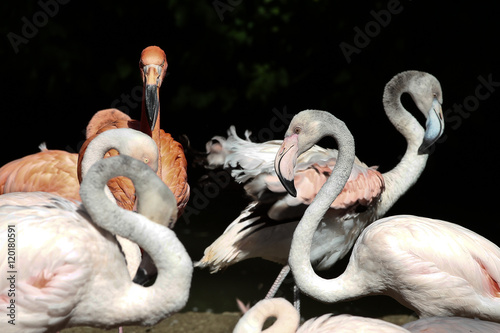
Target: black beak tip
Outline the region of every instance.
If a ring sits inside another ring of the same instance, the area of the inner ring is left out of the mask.
[[[421,146],[419,147],[418,152],[419,155],[429,154],[431,150],[430,148],[432,147],[433,143],[431,143],[423,142]]]
[[[296,197],[297,195],[297,191],[294,185],[294,181],[293,180],[291,181],[285,179],[281,179],[281,181],[283,185],[287,191],[291,196]]]

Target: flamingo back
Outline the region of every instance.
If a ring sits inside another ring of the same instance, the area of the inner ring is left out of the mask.
[[[80,197],[78,192],[79,186],[76,167],[78,155],[59,150],[48,150],[44,143],[40,147],[41,151],[10,162],[0,168],[0,194],[16,192],[28,192],[41,191],[54,193],[73,201],[80,201]]]

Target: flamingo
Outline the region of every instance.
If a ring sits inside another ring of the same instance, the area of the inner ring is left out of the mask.
[[[140,161],[125,155],[121,155],[101,160],[91,167],[81,185],[80,194],[84,204],[76,204],[57,195],[42,192],[28,193],[11,193],[0,196],[0,200],[11,200],[9,204],[0,206],[1,246],[7,248],[7,229],[15,231],[17,260],[14,268],[8,268],[5,255],[0,262],[0,266],[3,272],[15,270],[16,288],[15,302],[16,310],[15,327],[2,320],[0,325],[12,332],[34,333],[43,332],[53,332],[62,328],[82,325],[104,328],[110,328],[122,325],[152,325],[183,308],[188,299],[192,273],[192,263],[185,249],[172,230],[148,219],[146,215],[161,216],[167,223],[177,218],[176,199],[166,185],[158,178],[153,170]],[[147,288],[133,283],[127,276],[127,267],[114,234],[127,238],[142,247],[150,254],[158,268],[158,275],[154,285]],[[137,191],[139,214],[121,208],[108,199],[104,190],[108,180],[118,175],[132,178]],[[3,278],[0,283],[0,306],[5,309],[12,298],[8,295],[9,281]],[[25,203],[36,199],[42,195],[49,204],[32,206]],[[18,204],[13,203],[20,195],[24,199]]]
[[[354,299],[370,295],[388,295],[417,313],[419,317],[444,316],[460,316],[500,322],[500,248],[485,238],[461,226],[448,222],[428,218],[406,215],[388,217],[377,220],[363,230],[357,240],[344,273],[333,279],[323,279],[316,274],[311,265],[311,247],[318,225],[349,178],[355,157],[353,139],[346,125],[330,114],[320,111],[308,110],[295,115],[286,133],[284,141],[276,156],[275,165],[278,174],[289,169],[280,163],[293,160],[293,154],[301,154],[324,136],[334,136],[339,148],[339,155],[334,169],[295,229],[290,250],[289,263],[295,282],[300,291],[317,300],[330,303]],[[286,182],[287,173],[280,175]]]
[[[75,202],[80,201],[79,190],[79,181],[81,180],[80,163],[87,146],[98,134],[110,129],[119,128],[130,128],[139,130],[153,137],[158,146],[160,162],[157,172],[177,197],[179,216],[188,202],[190,192],[187,180],[187,164],[181,144],[175,141],[170,135],[159,128],[159,88],[166,73],[167,64],[165,54],[159,47],[151,46],[142,51],[140,63],[140,68],[144,83],[141,121],[135,121],[118,109],[106,109],[97,112],[89,122],[86,134],[87,138],[81,148],[79,155],[60,150],[48,150],[44,144],[40,146],[41,151],[10,162],[0,169],[0,194],[15,192],[27,192],[42,191],[57,194]],[[123,208],[133,210],[135,199],[135,192],[130,180],[119,176],[108,184],[119,205]],[[112,151],[105,156],[116,155],[116,152]]]
[[[309,319],[298,328],[300,319],[299,313],[289,302],[282,298],[273,298],[259,301],[239,320],[232,333],[254,333],[261,332],[266,320],[275,316],[276,320],[265,332],[276,332],[283,333],[300,332],[304,333],[311,332],[362,333],[446,333],[450,332],[461,333],[479,332],[484,333],[496,333],[500,331],[500,324],[491,322],[460,317],[437,317],[423,318],[406,324],[401,327],[383,320],[344,314],[338,315],[326,314],[316,318]]]
[[[169,187],[177,198],[180,217],[189,199],[190,189],[187,179],[187,163],[182,145],[173,139],[171,135],[160,128],[160,111],[159,90],[167,71],[168,64],[165,53],[159,46],[149,46],[142,51],[139,63],[143,84],[142,108],[140,121],[133,120],[127,115],[116,109],[107,109],[99,111],[94,115],[86,129],[87,141],[102,132],[112,128],[120,128],[124,127],[139,130],[151,136],[158,146],[159,152],[159,165],[157,174]],[[108,184],[121,207],[132,210],[135,199],[134,189],[129,179],[119,178]],[[110,152],[109,155],[115,155],[115,152]],[[81,149],[86,149],[84,144]]]
[[[209,167],[222,166],[234,168],[231,173],[237,182],[245,183],[245,190],[254,199],[226,229],[222,235],[205,250],[203,258],[194,265],[201,267],[208,267],[214,272],[248,258],[259,257],[285,265],[267,296],[272,297],[290,269],[287,264],[292,235],[301,217],[331,173],[337,162],[337,151],[314,146],[299,156],[294,155],[287,161],[282,161],[283,172],[274,172],[274,158],[283,141],[271,141],[261,144],[250,142],[249,137],[250,133],[246,132],[247,140],[240,139],[232,126],[227,139],[216,137],[207,145]],[[390,121],[407,140],[407,149],[399,164],[390,171],[380,174],[375,167],[368,167],[356,158],[347,184],[324,216],[314,236],[314,246],[311,250],[311,259],[316,269],[325,271],[349,252],[359,234],[368,224],[384,215],[401,196],[417,181],[424,169],[428,158],[427,150],[443,134],[444,126],[442,110],[442,93],[439,81],[427,72],[407,71],[396,75],[386,84],[383,96],[384,109]],[[403,93],[408,93],[427,120],[425,132],[418,122],[402,105],[400,98]]]

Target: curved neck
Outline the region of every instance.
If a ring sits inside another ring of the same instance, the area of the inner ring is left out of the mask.
[[[133,181],[138,197],[152,189],[159,191],[168,191],[169,200],[166,204],[176,207],[174,196],[149,167],[145,167],[144,163],[128,156],[121,155],[102,160],[95,164],[82,181],[80,193],[84,206],[95,224],[112,233],[128,239],[137,244],[150,255],[158,269],[158,275],[154,285],[146,288],[133,283],[126,274],[119,275],[120,281],[113,281],[113,297],[106,298],[102,297],[100,304],[93,304],[100,308],[94,311],[102,311],[110,321],[118,317],[122,325],[137,323],[144,325],[152,324],[174,312],[178,311],[186,304],[189,294],[192,272],[192,263],[188,254],[172,230],[152,222],[143,216],[123,209],[107,199],[103,189],[109,179],[119,176],[124,176],[129,178]],[[123,322],[123,313],[127,313],[127,321]]]
[[[337,162],[330,176],[316,196],[305,212],[294,233],[291,246],[289,258],[289,264],[294,275],[295,281],[301,291],[315,298],[319,298],[328,288],[328,281],[316,275],[312,268],[310,260],[310,252],[313,235],[323,216],[329,208],[331,204],[342,190],[350,175],[355,155],[354,139],[344,123],[332,116],[333,121],[327,124],[327,133],[337,141],[338,147],[338,157]]]
[[[98,135],[92,140],[90,142],[86,148],[79,166],[81,171],[81,178],[84,179],[92,165],[104,158],[105,154],[112,149],[116,149],[120,154],[121,147],[119,147],[123,139],[120,133],[116,131],[106,131]],[[103,187],[107,197],[111,201],[116,204],[116,200],[109,189],[105,184]]]
[[[405,138],[407,142],[407,148],[405,153],[400,162],[391,170],[383,174],[386,188],[382,195],[377,211],[378,216],[384,215],[403,194],[417,181],[424,169],[428,158],[427,154],[418,155],[418,149],[422,143],[425,131],[412,114],[405,109],[401,102],[401,97],[403,93],[409,93],[414,98],[409,88],[409,83],[410,77],[406,75],[402,75],[402,77],[397,77],[389,82],[386,87],[384,92],[383,99],[384,108],[388,118],[394,126]]]
[[[282,298],[273,298],[271,299],[265,299],[260,301],[249,310],[245,314],[238,322],[234,329],[233,333],[250,333],[265,332],[270,333],[274,332],[279,333],[295,332],[300,322],[300,317],[297,311],[289,302]],[[262,329],[266,320],[273,317],[277,318],[271,327],[263,331]]]

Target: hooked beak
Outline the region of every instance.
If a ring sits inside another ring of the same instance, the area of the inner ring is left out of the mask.
[[[159,111],[159,102],[158,91],[160,84],[160,79],[162,67],[157,65],[146,65],[143,69],[144,74],[145,96],[145,104],[147,117],[151,130],[155,127]]]
[[[441,105],[438,100],[434,98],[431,109],[430,109],[426,124],[426,129],[422,145],[419,147],[418,152],[420,154],[429,154],[429,148],[440,138],[443,133],[444,129],[444,119]]]
[[[296,198],[297,194],[296,189],[294,185],[294,171],[298,155],[298,137],[297,133],[292,135],[287,137],[286,136],[281,145],[275,158],[274,164],[275,170],[282,184],[290,195]]]

